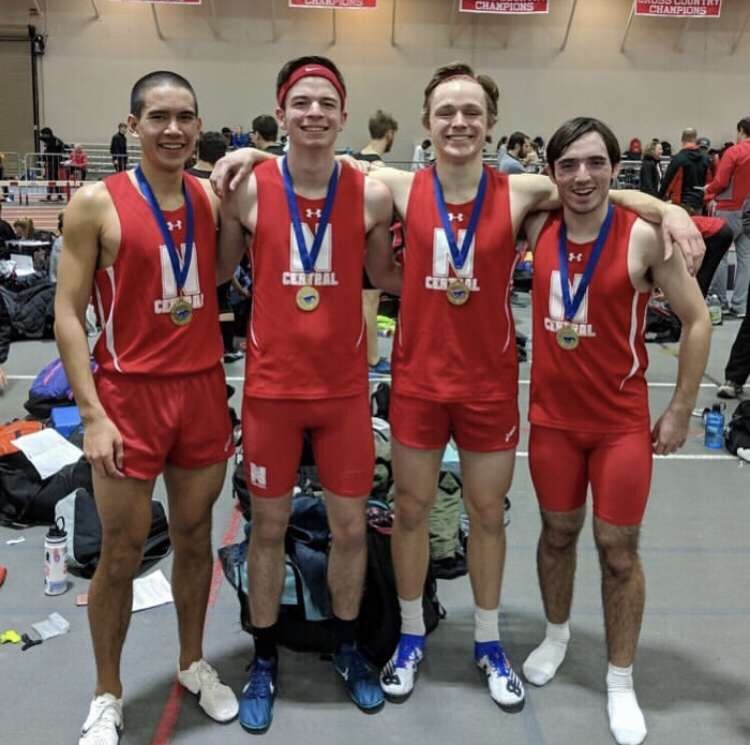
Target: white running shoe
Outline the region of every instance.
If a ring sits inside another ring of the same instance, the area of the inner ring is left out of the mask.
[[[475,661],[477,665],[486,675],[489,691],[492,698],[501,709],[509,713],[521,712],[525,704],[525,691],[522,682],[511,666],[501,645],[496,642],[475,643]]]
[[[181,685],[193,694],[199,695],[199,704],[208,716],[218,722],[228,722],[232,720],[238,715],[239,705],[236,696],[230,687],[221,683],[217,672],[204,658],[191,664],[187,670],[178,670],[178,680]]]
[[[425,635],[401,634],[398,645],[392,657],[381,672],[380,683],[386,698],[393,703],[400,703],[405,701],[411,694],[414,688],[418,670],[418,666],[424,656]]]
[[[113,694],[105,693],[94,698],[90,706],[89,712],[81,730],[81,736],[79,740],[79,745],[118,745],[123,728],[122,699],[117,699]]]

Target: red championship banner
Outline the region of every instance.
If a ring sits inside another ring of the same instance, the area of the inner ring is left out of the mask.
[[[635,14],[643,16],[674,17],[705,17],[718,18],[720,15],[722,0],[635,0]]]
[[[549,0],[461,0],[459,6],[459,12],[478,13],[501,14],[545,14],[549,12]]]
[[[377,0],[289,0],[289,8],[307,8],[330,9],[372,9],[377,8]]]

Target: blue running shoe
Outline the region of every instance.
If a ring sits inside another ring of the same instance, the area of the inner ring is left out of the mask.
[[[343,678],[347,692],[351,699],[360,710],[366,713],[374,713],[380,710],[384,704],[384,695],[379,683],[376,672],[369,666],[356,646],[348,644],[343,646],[334,656],[334,666],[336,670]]]
[[[248,679],[242,691],[239,702],[239,720],[242,727],[253,734],[261,734],[267,731],[270,726],[272,719],[273,702],[276,695],[276,681],[278,666],[277,657],[269,661],[255,657],[250,666]]]
[[[407,700],[413,691],[418,673],[418,666],[424,656],[425,635],[401,634],[398,645],[392,657],[381,672],[380,682],[386,698],[393,703],[401,703]]]
[[[375,365],[370,365],[369,367],[370,373],[377,375],[389,375],[391,372],[391,366],[389,361],[385,358],[381,357]]]
[[[523,709],[525,702],[525,691],[521,680],[513,670],[499,641],[479,643],[475,642],[474,655],[477,666],[485,673],[491,697],[502,710],[511,713],[519,712]]]

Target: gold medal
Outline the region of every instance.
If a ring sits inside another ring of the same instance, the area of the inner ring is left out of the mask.
[[[183,326],[188,324],[192,320],[193,309],[192,305],[183,297],[178,297],[170,309],[170,316],[173,323],[177,326]]]
[[[559,346],[566,351],[575,350],[579,343],[579,337],[578,333],[572,325],[565,325],[556,332],[556,339]]]
[[[464,304],[469,300],[470,294],[470,290],[465,281],[459,278],[452,278],[448,280],[448,286],[446,292],[448,301],[453,305],[459,306]]]
[[[317,308],[320,302],[320,298],[318,290],[314,287],[305,285],[299,289],[296,295],[296,304],[299,309],[306,312],[313,311]]]

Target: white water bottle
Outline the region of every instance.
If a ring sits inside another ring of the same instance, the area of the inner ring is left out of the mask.
[[[62,595],[68,588],[66,561],[66,552],[67,536],[64,518],[59,517],[56,522],[49,530],[45,537],[44,554],[44,579],[45,595]]]

